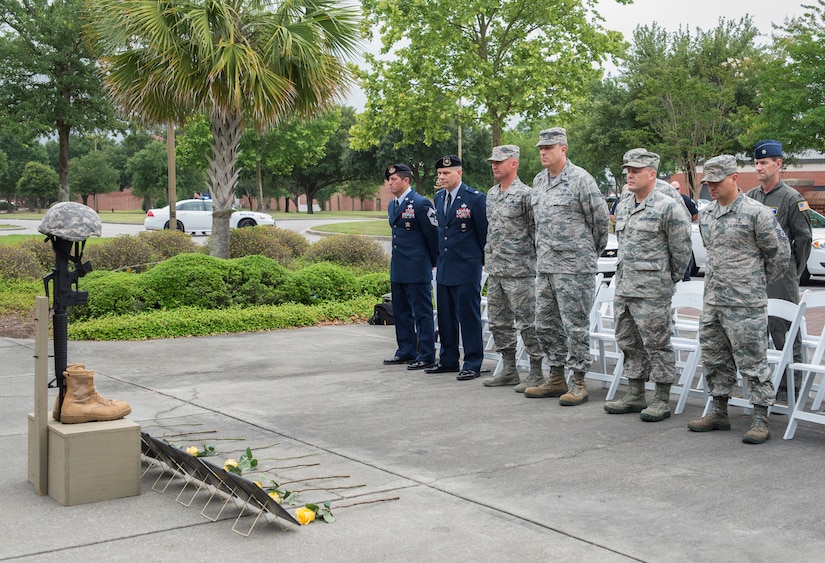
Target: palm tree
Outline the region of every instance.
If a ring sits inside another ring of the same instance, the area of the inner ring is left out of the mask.
[[[240,138],[247,125],[263,131],[283,117],[291,115],[314,115],[338,102],[353,78],[345,63],[360,45],[358,13],[354,7],[327,0],[129,0],[87,0],[87,33],[98,54],[105,77],[104,82],[114,101],[128,117],[161,123],[202,111],[209,118],[213,137],[208,186],[214,202],[212,255],[229,257],[229,218],[239,172],[236,166]]]

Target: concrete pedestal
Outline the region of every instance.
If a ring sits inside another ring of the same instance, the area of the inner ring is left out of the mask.
[[[140,424],[124,419],[112,421],[74,424],[63,424],[50,418],[48,425],[48,494],[64,506],[73,505],[139,495],[140,491]],[[34,416],[29,414],[29,436],[31,453]]]

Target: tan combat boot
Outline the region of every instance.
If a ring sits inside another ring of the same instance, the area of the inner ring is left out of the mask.
[[[131,412],[130,404],[122,401],[106,399],[97,393],[93,379],[94,371],[86,370],[84,364],[73,364],[68,366],[63,375],[66,379],[66,392],[61,411],[60,422],[68,424],[98,421],[108,421],[122,418]]]
[[[628,382],[629,387],[626,393],[620,400],[606,402],[603,409],[610,414],[616,414],[635,413],[640,412],[647,407],[645,392],[645,379],[629,379]]]
[[[760,444],[770,439],[770,434],[767,410],[768,406],[758,405],[754,405],[754,411],[751,425],[749,430],[743,435],[742,442],[752,444]]]
[[[559,399],[559,404],[563,406],[576,406],[588,401],[588,394],[584,378],[584,372],[573,372],[572,384],[568,392],[562,395]]]
[[[707,415],[698,420],[690,421],[688,425],[689,430],[696,432],[705,432],[715,430],[730,430],[731,428],[727,410],[728,396],[714,396],[711,405],[710,409]]]
[[[548,381],[534,387],[528,387],[524,392],[524,396],[530,398],[537,398],[560,397],[569,390],[564,375],[564,366],[551,366],[550,377]]]
[[[527,388],[536,387],[540,386],[545,382],[542,367],[542,358],[530,358],[530,370],[528,375],[522,382],[515,386],[514,391],[520,393],[524,393]]]
[[[640,416],[641,420],[651,422],[656,422],[661,421],[671,416],[671,411],[669,407],[669,400],[671,384],[655,383],[655,393],[653,401],[645,409],[641,411]]]
[[[516,363],[514,350],[507,350],[502,353],[503,367],[502,372],[496,376],[486,379],[482,382],[484,386],[490,387],[501,386],[511,386],[519,384],[520,380]]]

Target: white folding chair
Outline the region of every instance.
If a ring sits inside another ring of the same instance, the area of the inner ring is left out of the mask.
[[[590,354],[595,357],[595,361],[598,371],[590,370],[585,376],[589,378],[605,382],[610,384],[606,400],[611,400],[617,391],[623,368],[623,356],[616,342],[612,305],[615,294],[615,288],[603,285],[599,288],[594,300],[590,315]]]
[[[810,333],[807,320],[812,314],[816,314],[815,309],[819,309],[819,312],[825,314],[825,291],[819,292],[814,292],[806,290],[799,301],[806,303],[806,318],[800,327],[800,337],[802,344],[803,362],[807,362],[814,352],[819,341],[819,334]]]
[[[795,382],[795,378],[797,374],[801,375],[801,382],[800,391],[789,417],[789,422],[783,439],[791,439],[795,434],[799,421],[805,421],[825,425],[825,412],[819,412],[825,390],[825,385],[820,385],[815,396],[811,397],[812,389],[815,378],[819,375],[825,376],[825,365],[822,365],[822,360],[825,353],[825,330],[823,330],[819,338],[810,363],[791,363],[788,367],[788,386],[789,390]],[[811,408],[807,407],[810,400]]]
[[[806,307],[805,303],[795,304],[785,300],[768,298],[768,316],[781,318],[791,323],[790,328],[786,334],[785,346],[781,349],[767,349],[767,359],[771,369],[771,379],[774,389],[777,388],[786,369],[793,359],[793,344],[802,322],[804,312]],[[747,413],[751,408],[748,396],[748,380],[739,376],[743,390],[742,397],[730,397],[728,405],[743,407]],[[768,410],[790,415],[795,403],[795,393],[792,385],[788,385],[788,406],[775,405]],[[703,416],[709,412],[712,399],[709,395],[705,408]]]
[[[681,281],[675,284],[675,292],[678,293],[686,292],[697,293],[701,295],[704,293],[704,280],[691,280],[687,281]]]
[[[696,396],[706,400],[708,393],[704,379],[700,370],[701,350],[699,339],[699,330],[697,313],[701,313],[703,306],[703,294],[691,291],[676,291],[672,298],[672,308],[674,320],[674,335],[671,340],[676,358],[676,367],[679,374],[678,380],[671,388],[671,393],[678,396],[674,414],[682,414],[689,396]],[[697,381],[697,372],[699,376]]]

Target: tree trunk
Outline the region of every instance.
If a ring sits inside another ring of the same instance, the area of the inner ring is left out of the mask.
[[[229,227],[233,201],[239,173],[236,167],[238,152],[238,146],[243,130],[243,115],[240,111],[217,108],[211,116],[211,131],[213,136],[212,157],[210,162],[209,181],[213,202],[213,215],[211,249],[211,256],[227,259],[230,257],[229,237]]]
[[[58,194],[58,202],[69,201],[69,138],[71,127],[64,125],[60,119],[58,125],[59,144],[58,163],[58,175],[59,179]]]
[[[258,192],[256,209],[259,213],[263,211],[263,205],[264,200],[263,196],[262,175],[262,167],[261,160],[257,158],[256,165],[256,172],[257,194]]]
[[[168,188],[167,198],[170,210],[169,225],[169,230],[177,230],[176,209],[176,174],[175,151],[175,137],[174,122],[170,119],[167,123],[167,146]]]
[[[494,147],[502,145],[502,124],[498,119],[494,119],[491,127],[492,131],[492,143]]]

